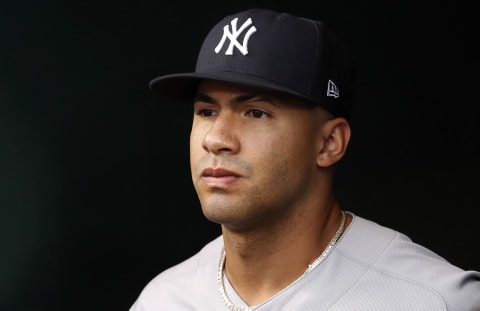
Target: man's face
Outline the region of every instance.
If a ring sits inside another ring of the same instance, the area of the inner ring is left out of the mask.
[[[312,191],[313,180],[317,170],[316,157],[322,141],[320,137],[321,128],[327,117],[327,113],[320,108],[311,106],[291,97],[228,83],[205,80],[200,83],[194,102],[194,114],[190,140],[190,155],[192,179],[200,201],[204,215],[212,221],[237,230],[247,230],[259,225],[265,226],[279,218],[289,217],[296,207],[304,202]]]

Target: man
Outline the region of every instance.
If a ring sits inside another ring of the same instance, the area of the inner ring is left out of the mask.
[[[341,209],[333,194],[332,185],[335,164],[342,159],[347,149],[351,133],[349,122],[353,90],[352,66],[344,45],[320,22],[262,9],[251,9],[227,17],[214,26],[207,36],[200,51],[195,72],[163,76],[153,80],[149,86],[158,93],[194,104],[194,114],[190,140],[191,174],[204,214],[211,221],[221,225],[222,234],[189,259],[161,273],[145,287],[129,311],[178,310],[406,310],[480,310],[480,272],[461,270],[429,250],[411,241],[407,236]]]

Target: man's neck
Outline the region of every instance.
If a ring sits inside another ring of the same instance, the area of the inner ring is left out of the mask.
[[[268,299],[286,287],[302,275],[306,270],[322,253],[328,246],[340,225],[342,217],[341,210],[336,202],[329,212],[315,217],[303,218],[303,222],[284,223],[282,227],[268,232],[262,230],[256,231],[240,232],[229,230],[226,226],[222,227],[226,255],[225,264],[225,272],[232,286],[242,299],[250,305],[256,305]]]

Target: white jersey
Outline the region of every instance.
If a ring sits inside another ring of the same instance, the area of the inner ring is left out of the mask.
[[[350,213],[353,217],[353,221],[324,260],[307,274],[303,275],[289,286],[263,303],[250,309],[259,311],[282,310],[377,311],[439,311],[443,310],[458,311],[480,311],[480,273],[476,271],[465,271],[449,263],[443,258],[422,246],[413,242],[405,235]],[[221,236],[206,245],[201,251],[185,261],[160,273],[146,286],[129,311],[138,311],[229,310],[222,300],[218,287],[217,272],[223,245],[223,240]],[[239,306],[247,306],[235,292],[224,276],[225,289],[230,300]]]

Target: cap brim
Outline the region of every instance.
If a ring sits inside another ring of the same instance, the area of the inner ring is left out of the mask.
[[[199,82],[204,79],[214,80],[239,84],[243,85],[267,90],[276,91],[296,96],[308,100],[308,98],[302,94],[294,92],[288,88],[260,77],[234,72],[222,72],[221,75],[205,73],[183,73],[167,75],[158,77],[150,81],[149,86],[152,91],[167,97],[177,100],[191,102],[193,99],[197,90]]]

